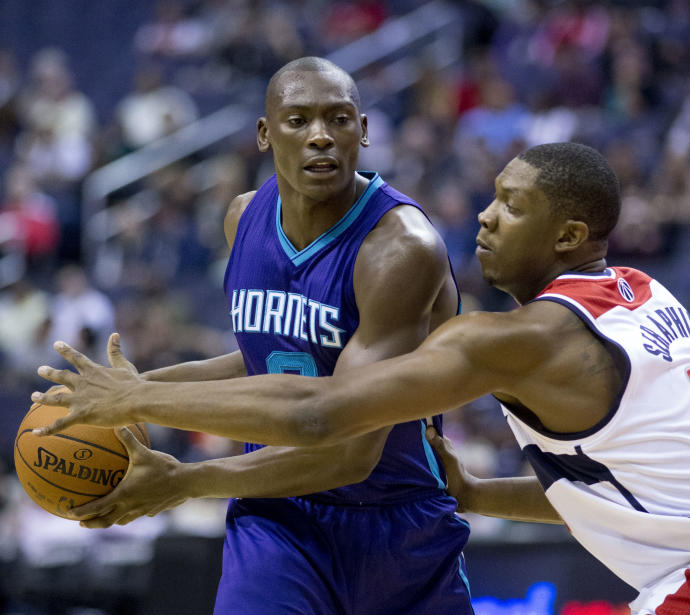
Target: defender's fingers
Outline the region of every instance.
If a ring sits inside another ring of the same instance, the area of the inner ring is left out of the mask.
[[[425,434],[427,440],[436,451],[442,458],[452,456],[452,445],[448,439],[448,438],[440,436],[436,429],[433,427],[427,427]]]
[[[59,354],[80,371],[84,368],[98,365],[95,363],[85,355],[70,346],[61,340],[54,343],[54,348]]]
[[[71,391],[62,387],[61,388],[51,387],[52,388],[45,392],[35,391],[31,394],[31,400],[36,403],[40,403],[46,405],[50,405],[68,407],[70,402],[71,395]]]
[[[38,367],[37,371],[38,375],[45,379],[58,384],[66,386],[72,390],[79,375],[70,370],[59,370],[46,365]]]
[[[80,423],[79,419],[69,414],[64,417],[59,418],[51,425],[33,429],[32,433],[37,436],[41,437],[56,434],[66,429],[72,425]]]
[[[436,439],[439,438],[438,432],[437,431],[433,425],[428,424],[425,433],[426,438],[430,443]]]
[[[108,339],[107,350],[108,358],[111,366],[117,368],[136,369],[134,366],[122,353],[119,333],[112,333]]]

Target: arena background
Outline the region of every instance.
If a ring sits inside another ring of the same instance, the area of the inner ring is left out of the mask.
[[[267,79],[284,62],[303,55],[327,56],[354,75],[360,86],[374,144],[362,153],[361,167],[377,169],[388,182],[422,202],[445,237],[467,309],[509,310],[512,301],[484,286],[473,258],[476,214],[492,198],[494,173],[523,148],[546,141],[577,140],[599,148],[622,179],[624,215],[612,240],[609,263],[643,267],[690,305],[690,6],[686,0],[595,2],[580,0],[502,0],[466,1],[364,0],[349,3],[320,0],[1,0],[0,5],[0,477],[0,613],[18,615],[202,614],[210,612],[218,573],[225,501],[195,501],[157,517],[106,530],[90,531],[42,512],[27,500],[13,474],[13,440],[31,391],[47,385],[34,375],[37,365],[58,362],[51,341],[62,338],[102,361],[106,337],[114,328],[121,332],[125,352],[141,370],[234,350],[221,285],[226,256],[221,222],[230,197],[254,187],[272,172],[270,157],[257,153],[253,133]],[[528,613],[532,615],[622,615],[634,592],[586,554],[561,527],[523,524],[470,516],[473,532],[466,554],[477,615]],[[445,425],[471,470],[481,476],[505,476],[528,471],[495,403],[488,397],[449,414]],[[186,461],[238,453],[238,445],[218,438],[151,427],[153,446]]]

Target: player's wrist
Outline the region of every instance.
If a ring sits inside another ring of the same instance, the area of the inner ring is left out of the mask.
[[[186,498],[203,498],[232,497],[227,491],[230,484],[230,477],[226,475],[217,480],[215,469],[214,471],[215,460],[208,460],[208,461],[181,463],[175,469],[173,479],[175,483],[179,485],[179,491]],[[222,493],[218,490],[222,485]]]
[[[483,493],[482,486],[483,480],[463,471],[461,484],[454,496],[458,501],[458,508],[461,512],[468,513],[480,513],[481,505],[481,498]]]
[[[151,387],[153,383],[139,376],[133,385],[129,387],[121,401],[121,413],[128,423],[137,423],[154,422],[151,418],[150,414],[147,410],[149,403],[147,400],[152,398]]]

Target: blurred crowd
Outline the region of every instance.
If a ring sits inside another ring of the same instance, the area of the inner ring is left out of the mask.
[[[120,331],[125,352],[141,371],[177,362],[214,356],[235,349],[222,290],[222,279],[227,253],[221,224],[232,196],[254,188],[272,172],[270,156],[257,153],[252,129],[222,146],[197,152],[107,195],[111,227],[96,243],[85,234],[83,183],[92,171],[163,138],[228,104],[258,101],[249,111],[261,116],[261,95],[270,75],[287,61],[303,55],[326,56],[426,3],[414,0],[361,0],[348,2],[319,0],[129,0],[101,10],[121,13],[80,51],[25,31],[23,49],[0,48],[0,382],[3,432],[0,463],[11,470],[13,439],[32,390],[47,388],[34,372],[40,364],[60,365],[51,343],[60,338],[102,362],[108,333]],[[362,151],[360,168],[379,171],[385,180],[422,203],[445,238],[463,295],[464,309],[509,310],[512,300],[485,286],[473,258],[478,212],[492,199],[494,175],[520,150],[539,143],[574,139],[603,151],[621,180],[624,204],[621,221],[611,241],[610,263],[642,267],[672,288],[686,305],[690,304],[690,73],[690,6],[686,0],[595,2],[584,0],[449,0],[442,6],[460,17],[454,43],[459,60],[439,70],[428,53],[413,54],[404,65],[415,73],[411,85],[400,91],[382,60],[358,72],[373,147]],[[522,473],[524,463],[493,399],[485,398],[449,414],[445,425],[471,469],[482,476]],[[152,444],[185,460],[238,453],[237,444],[207,436],[152,428]],[[92,3],[83,15],[50,13],[58,29],[61,19],[97,24],[100,3]],[[3,10],[21,21],[21,0],[9,0]]]

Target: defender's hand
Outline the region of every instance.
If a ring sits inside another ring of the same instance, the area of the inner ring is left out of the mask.
[[[118,334],[112,334],[108,342],[108,354],[111,368],[101,366],[63,342],[56,342],[54,346],[57,352],[76,368],[76,373],[70,370],[58,370],[48,366],[42,366],[37,370],[40,376],[57,384],[66,386],[68,390],[53,387],[44,393],[34,392],[31,397],[32,401],[50,405],[67,407],[70,413],[55,421],[52,425],[35,430],[36,434],[41,436],[57,433],[74,424],[90,424],[107,427],[115,427],[137,422],[130,417],[131,408],[127,402],[128,396],[141,380],[134,365],[123,356],[120,349]]]
[[[174,507],[184,502],[188,498],[179,492],[182,482],[177,479],[181,463],[171,455],[151,450],[138,441],[128,428],[116,429],[116,434],[127,450],[129,457],[129,467],[123,479],[111,493],[81,506],[73,508],[68,514],[68,518],[80,521],[81,526],[89,528],[106,528],[115,524],[124,525],[144,515],[153,516],[164,510]]]
[[[449,438],[440,436],[434,427],[428,426],[425,433],[427,440],[433,447],[442,459],[445,468],[447,480],[447,492],[458,501],[457,512],[468,512],[469,510],[466,504],[469,499],[471,490],[476,478],[467,472],[454,449],[453,445]]]

